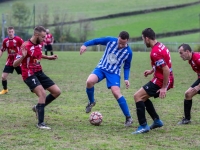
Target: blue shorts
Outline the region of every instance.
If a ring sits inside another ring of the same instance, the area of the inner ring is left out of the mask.
[[[110,73],[104,70],[99,68],[95,68],[92,73],[93,74],[97,75],[98,79],[98,82],[102,81],[105,77],[106,78],[107,86],[108,90],[109,89],[113,86],[117,86],[120,87],[120,76],[116,74],[112,73]]]

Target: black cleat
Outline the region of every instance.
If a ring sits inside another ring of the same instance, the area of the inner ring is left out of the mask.
[[[91,111],[93,106],[94,107],[96,103],[97,102],[94,102],[90,104],[90,101],[86,107],[86,113],[92,112]]]
[[[178,122],[178,125],[190,124],[191,122],[191,121],[185,118],[183,118],[182,121]]]

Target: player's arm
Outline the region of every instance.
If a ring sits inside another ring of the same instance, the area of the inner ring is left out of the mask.
[[[3,41],[2,46],[0,50],[0,57],[2,57],[3,53],[6,49],[6,45],[5,41]]]
[[[49,56],[42,54],[42,57],[43,59],[54,60],[58,58],[58,56],[54,54],[54,55]]]
[[[80,48],[80,55],[85,52],[88,46],[99,45],[107,45],[107,43],[116,38],[110,37],[104,37],[102,38],[96,38],[92,40],[86,41]]]
[[[163,84],[162,88],[166,88],[167,90],[167,86],[169,82],[170,69],[168,69],[170,68],[166,65],[162,67],[163,73]]]
[[[28,42],[24,42],[21,47],[19,52],[16,57],[13,63],[13,67],[16,67],[20,65],[23,60],[27,55],[27,51],[26,44]]]
[[[52,44],[53,46],[54,41],[54,37],[52,36],[51,46]]]
[[[132,52],[131,49],[128,57],[125,61],[124,65],[123,69],[124,67],[124,81],[127,89],[128,87],[129,89],[130,84],[129,81],[129,77],[131,65],[132,57]]]

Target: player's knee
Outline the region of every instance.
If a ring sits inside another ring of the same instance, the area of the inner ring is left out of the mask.
[[[187,99],[191,99],[192,97],[192,93],[188,91],[186,91],[185,94],[185,98]]]
[[[87,88],[88,87],[90,88],[93,87],[95,83],[93,81],[89,79],[89,80],[86,81]]]
[[[2,79],[3,81],[7,80],[7,77],[6,77],[2,75]]]
[[[137,93],[135,93],[133,97],[136,103],[137,102],[141,100],[141,99]]]

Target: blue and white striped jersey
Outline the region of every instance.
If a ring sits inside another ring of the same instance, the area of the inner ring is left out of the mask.
[[[130,47],[128,46],[124,48],[120,49],[118,49],[118,43],[117,45],[118,39],[119,38],[111,37],[104,37],[102,38],[98,38],[91,40],[88,41],[83,44],[86,46],[99,45],[104,45],[106,46],[105,51],[97,66],[97,68],[100,68],[109,72],[112,73],[118,74],[120,77],[121,67],[123,63],[124,65],[124,80],[128,80],[130,71],[132,56],[132,51]]]

